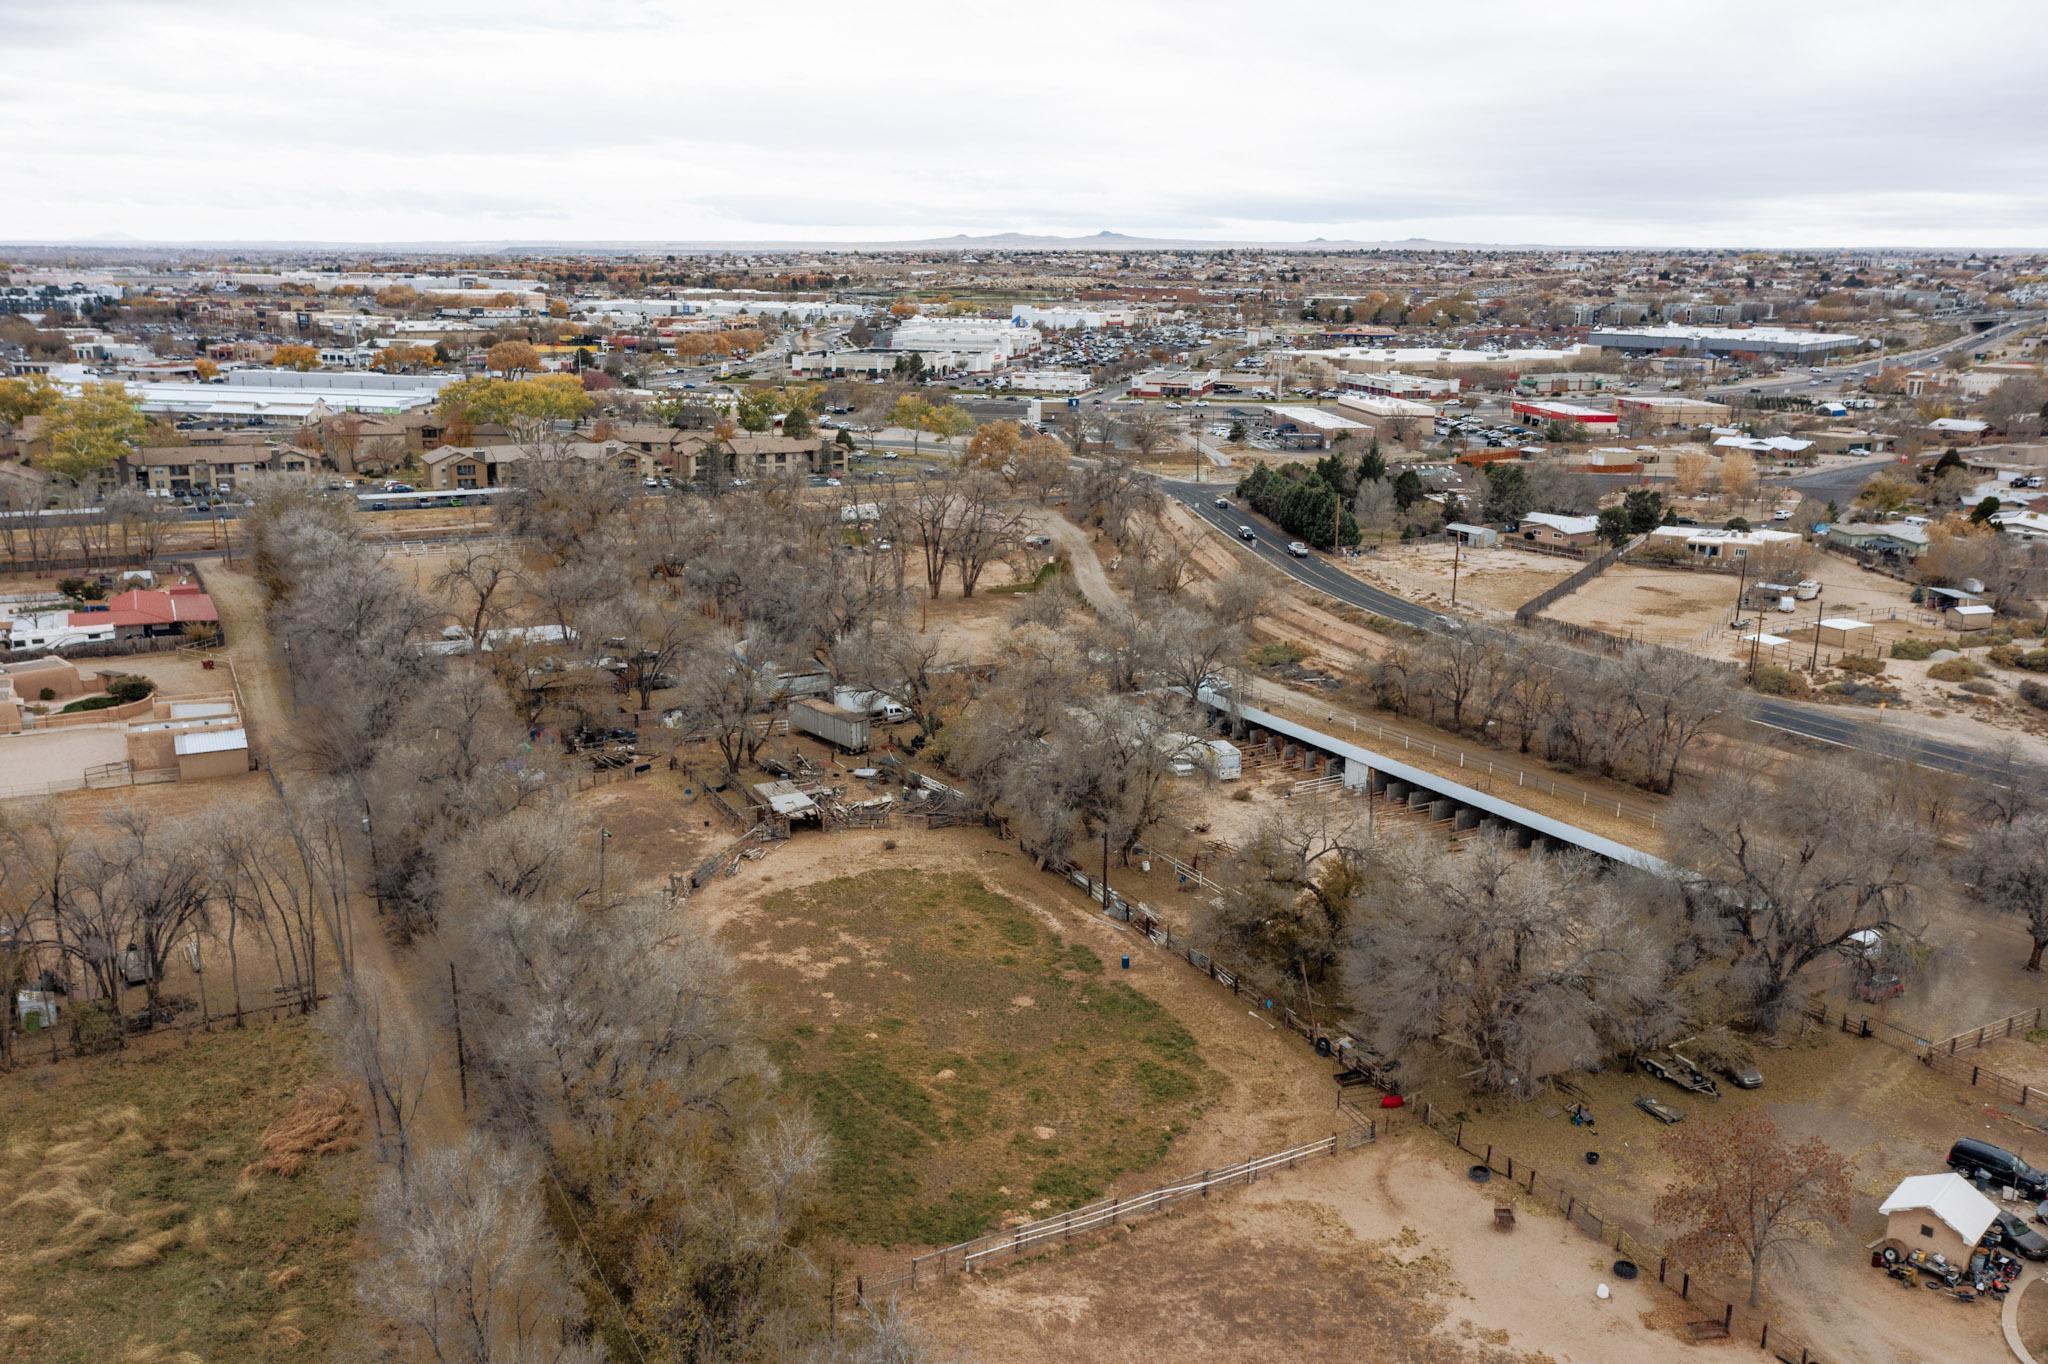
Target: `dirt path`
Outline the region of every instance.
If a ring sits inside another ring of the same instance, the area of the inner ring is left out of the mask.
[[[1112,584],[1088,533],[1063,515],[1048,509],[1031,514],[1031,521],[1046,534],[1051,536],[1056,546],[1066,554],[1073,571],[1075,585],[1087,601],[1098,611],[1107,611],[1122,606],[1122,599]]]
[[[228,569],[222,560],[207,560],[198,565],[222,623],[226,643],[222,651],[232,662],[253,747],[266,767],[275,763],[279,777],[289,785],[301,776],[292,757],[291,701],[282,661],[265,628],[263,593],[252,577]],[[419,1003],[418,974],[446,970],[442,964],[403,954],[389,942],[371,901],[359,895],[352,899],[353,922],[350,931],[358,972],[379,977],[391,985],[390,1005],[403,1011],[414,1034],[428,1040],[434,1061],[417,1121],[416,1135],[435,1142],[450,1140],[463,1129],[452,1045],[433,1045],[440,1029]],[[259,789],[251,785],[250,799],[272,799],[267,782]]]

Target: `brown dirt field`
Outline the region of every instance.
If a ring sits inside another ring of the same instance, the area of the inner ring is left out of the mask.
[[[1621,562],[1546,610],[1546,618],[1586,626],[1622,636],[1683,645],[1726,626],[1733,609],[1739,577],[1717,572],[1662,569]],[[1800,602],[1790,617],[1766,612],[1767,621],[1810,622],[1816,605],[1824,605],[1830,615],[1880,608],[1909,608],[1909,585],[1864,569],[1838,555],[1818,554],[1806,575],[1822,583],[1823,591],[1817,602]],[[1717,635],[1711,649],[1721,651]]]
[[[1458,550],[1450,545],[1434,542],[1420,545],[1387,544],[1355,558],[1329,561],[1366,582],[1437,609],[1449,609],[1453,567],[1456,559],[1458,605],[1469,612],[1493,618],[1509,618],[1520,605],[1581,568],[1579,560],[1507,548]]]
[[[1875,1208],[1903,1176],[1940,1171],[1947,1146],[1960,1135],[1980,1136],[2029,1156],[2048,1149],[2048,1140],[1968,1088],[1935,1074],[1904,1052],[1880,1042],[1817,1030],[1758,1053],[1766,1084],[1760,1091],[1741,1091],[1724,1084],[1719,1100],[1693,1095],[1639,1073],[1608,1072],[1579,1080],[1598,1122],[1593,1130],[1571,1127],[1556,1097],[1507,1110],[1476,1106],[1466,1126],[1467,1147],[1495,1146],[1497,1161],[1512,1153],[1519,1170],[1533,1166],[1545,1191],[1560,1177],[1583,1200],[1661,1241],[1671,1233],[1652,1217],[1652,1204],[1671,1179],[1660,1125],[1631,1107],[1634,1097],[1647,1093],[1678,1107],[1687,1122],[1718,1122],[1748,1108],[1766,1111],[1792,1141],[1818,1136],[1850,1160],[1854,1187],[1852,1216],[1830,1243],[1795,1247],[1765,1280],[1765,1312],[1775,1329],[1810,1346],[1824,1358],[1931,1364],[1938,1360],[1990,1361],[2005,1358],[1994,1311],[1945,1299],[1921,1303],[1868,1266],[1867,1243],[1883,1231]],[[1441,1158],[1461,1164],[1468,1158],[1440,1142]],[[1599,1167],[1587,1168],[1581,1156],[1589,1148],[1603,1155]],[[1712,1288],[1739,1301],[1744,1289],[1722,1283]]]
[[[757,862],[744,863],[737,876],[708,883],[683,909],[722,931],[750,925],[771,913],[784,889],[882,868],[966,872],[1029,911],[1068,940],[1092,948],[1109,968],[1109,975],[1155,1000],[1195,1037],[1202,1060],[1226,1080],[1224,1092],[1174,1144],[1162,1168],[1138,1172],[1117,1181],[1115,1192],[1138,1192],[1184,1172],[1223,1166],[1329,1135],[1342,1120],[1335,1110],[1330,1068],[1297,1039],[1261,1018],[1177,957],[1096,910],[1077,887],[1038,869],[1016,849],[983,829],[962,828],[931,832],[901,829],[801,833]],[[1133,963],[1127,973],[1116,965],[1126,952]]]
[[[1148,1362],[1162,1358],[1215,1361],[1261,1358],[1466,1361],[1483,1364],[1546,1360],[1609,1364],[1681,1357],[1702,1351],[1668,1332],[1679,1323],[1674,1300],[1646,1283],[1622,1283],[1607,1268],[1613,1257],[1554,1217],[1526,1210],[1508,1234],[1492,1229],[1494,1194],[1473,1187],[1435,1159],[1426,1134],[1413,1133],[1216,1197],[1209,1205],[906,1301],[911,1318],[941,1344],[979,1360]],[[1594,1291],[1604,1281],[1614,1295],[1602,1302]]]

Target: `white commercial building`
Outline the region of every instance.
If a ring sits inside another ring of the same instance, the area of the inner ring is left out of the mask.
[[[914,317],[900,324],[885,343],[887,349],[902,351],[949,351],[965,355],[988,355],[994,357],[993,369],[1038,348],[1040,338],[1035,328],[976,318]]]
[[[1591,353],[1585,346],[1563,348],[1529,347],[1513,349],[1483,350],[1429,347],[1348,347],[1290,352],[1295,361],[1319,360],[1352,372],[1367,373],[1378,371],[1429,372],[1462,366],[1517,369],[1533,364],[1567,362]]]
[[[1662,351],[1723,356],[1742,354],[1772,355],[1816,359],[1864,346],[1863,337],[1776,327],[1741,328],[1675,325],[1596,329],[1589,333],[1588,345],[1640,354],[1650,354]]]
[[[283,389],[328,392],[422,392],[431,396],[458,381],[461,376],[451,373],[393,374],[332,373],[283,369],[251,369],[230,370],[224,375],[225,383],[230,387]]]
[[[1344,391],[1337,399],[1339,406],[1359,412],[1367,416],[1386,419],[1409,418],[1431,419],[1436,415],[1436,410],[1427,404],[1400,398],[1376,397]]]
[[[1418,400],[1452,397],[1459,392],[1461,383],[1458,379],[1403,374],[1397,371],[1390,370],[1372,373],[1346,373],[1339,382],[1342,391],[1370,396]]]
[[[1003,386],[1013,390],[1048,393],[1077,394],[1087,391],[1092,385],[1092,378],[1087,372],[1059,370],[1020,370],[1008,373],[1003,380]]]
[[[1131,325],[1135,319],[1131,311],[1122,309],[1106,310],[1036,306],[1017,303],[1012,309],[1012,322],[1021,325],[1063,330],[1074,329],[1090,330]]]

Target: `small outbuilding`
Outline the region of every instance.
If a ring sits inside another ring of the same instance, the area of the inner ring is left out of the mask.
[[[1874,628],[1870,623],[1844,617],[1822,618],[1818,623],[1819,641],[1823,645],[1852,650],[1874,638],[1872,632]]]
[[[1499,546],[1499,532],[1492,528],[1473,524],[1452,522],[1445,525],[1444,530],[1446,535],[1469,547],[1492,548]]]
[[[248,771],[249,748],[246,728],[237,727],[176,735],[173,746],[180,782],[233,775]]]
[[[1908,1177],[1902,1181],[1878,1209],[1887,1218],[1885,1239],[1905,1251],[1920,1250],[1940,1254],[1954,1264],[1965,1266],[1997,1215],[1996,1204],[1961,1175],[1952,1172]]]

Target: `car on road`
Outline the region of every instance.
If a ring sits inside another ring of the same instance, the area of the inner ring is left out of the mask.
[[[1636,1099],[1633,1106],[1661,1123],[1668,1125],[1677,1123],[1683,1120],[1683,1113],[1674,1107],[1649,1096],[1643,1096]]]
[[[1287,547],[1288,554],[1297,558],[1307,558],[1309,554],[1309,549],[1304,543],[1297,540],[1289,543]]]
[[[1024,537],[1023,542],[1027,547],[1042,547],[1050,544],[1051,536],[1041,533],[1035,533]]]
[[[1219,496],[1213,500],[1213,506],[1218,509],[1223,510],[1228,510],[1231,504],[1227,498]]]
[[[1248,542],[1256,542],[1258,537],[1255,529],[1248,525],[1240,525],[1236,532],[1239,539]]]

